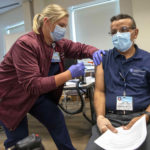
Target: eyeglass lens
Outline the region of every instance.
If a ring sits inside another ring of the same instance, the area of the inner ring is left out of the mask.
[[[113,35],[117,33],[118,31],[122,33],[125,32],[129,32],[130,29],[134,29],[131,27],[124,26],[119,29],[120,30],[115,29],[111,30],[110,34]]]

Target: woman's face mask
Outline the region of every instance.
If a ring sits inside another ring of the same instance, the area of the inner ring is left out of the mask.
[[[66,30],[66,28],[64,28],[58,25],[56,25],[54,31],[49,33],[51,34],[50,35],[53,41],[58,41],[62,39],[63,38],[64,38]]]
[[[131,47],[133,43],[130,39],[131,37],[131,33],[130,32],[126,32],[122,33],[118,32],[112,36],[112,42],[115,48],[118,48],[116,49],[122,52],[125,52]]]

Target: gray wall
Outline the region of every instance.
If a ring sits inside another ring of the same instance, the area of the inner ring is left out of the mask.
[[[5,44],[4,40],[5,28],[6,26],[14,24],[20,22],[24,20],[24,19],[23,15],[24,16],[23,12],[22,7],[17,7],[17,8],[10,11],[1,15],[0,16],[0,60],[2,60],[4,53],[5,45],[3,44]]]
[[[136,42],[139,46],[140,47],[150,52],[150,0],[132,0],[132,5],[133,15],[135,19],[137,24],[137,28],[139,29],[139,34],[137,39]]]

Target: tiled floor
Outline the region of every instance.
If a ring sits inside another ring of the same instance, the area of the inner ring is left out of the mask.
[[[69,131],[72,141],[73,144],[77,150],[85,150],[86,145],[90,136],[91,130],[91,124],[85,119],[81,113],[80,114],[74,115],[65,115],[65,116],[67,127]],[[35,133],[39,134],[42,139],[42,142],[46,150],[57,150],[57,149],[54,143],[48,133],[46,129],[36,120],[31,116],[29,114],[28,118],[29,122],[29,130],[30,134]],[[0,150],[4,150],[3,143],[3,142],[5,138],[4,132],[0,131]],[[89,113],[89,108],[87,111],[88,115]]]

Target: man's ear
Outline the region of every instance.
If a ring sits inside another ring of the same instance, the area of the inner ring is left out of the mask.
[[[134,39],[136,39],[138,35],[139,31],[136,27],[134,34]]]

